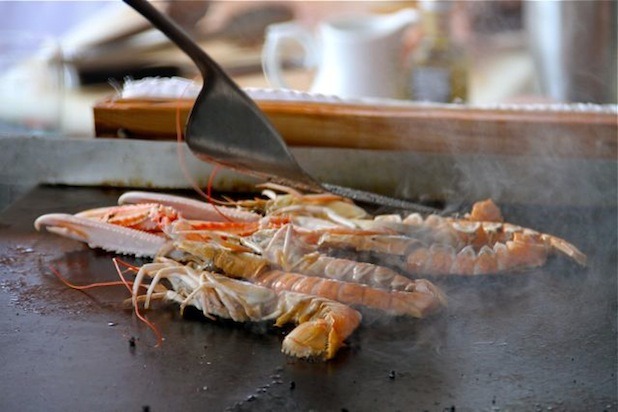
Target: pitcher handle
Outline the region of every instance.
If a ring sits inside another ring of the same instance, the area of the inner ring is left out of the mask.
[[[309,30],[294,22],[289,22],[271,25],[267,28],[266,37],[261,57],[263,70],[268,81],[273,87],[280,88],[290,88],[286,82],[282,73],[283,65],[283,61],[281,51],[281,46],[285,40],[297,42],[302,48],[304,52],[303,59],[303,67],[308,69],[317,66],[317,52],[315,42],[312,34]]]

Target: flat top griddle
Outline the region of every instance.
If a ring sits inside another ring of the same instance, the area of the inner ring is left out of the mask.
[[[214,322],[190,312],[181,318],[175,305],[164,304],[146,313],[166,337],[162,347],[154,349],[155,337],[122,302],[129,294],[122,287],[101,289],[85,293],[69,289],[52,275],[50,265],[78,284],[117,279],[109,253],[87,249],[85,245],[47,233],[37,233],[31,224],[38,215],[53,212],[71,212],[115,203],[121,191],[111,189],[55,187],[37,187],[0,214],[0,410],[153,410],[331,410],[430,410],[615,410],[617,406],[617,212],[615,207],[569,209],[516,205],[502,206],[508,221],[567,238],[589,255],[589,268],[583,269],[561,257],[552,259],[546,267],[525,273],[480,277],[432,278],[450,297],[447,311],[425,320],[383,318],[378,312],[364,311],[364,322],[332,362],[316,363],[288,358],[279,352],[284,331],[261,324],[236,325],[230,322]]]

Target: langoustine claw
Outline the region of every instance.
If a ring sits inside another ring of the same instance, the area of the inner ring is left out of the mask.
[[[154,203],[170,207],[177,211],[186,219],[191,219],[207,221],[223,221],[246,222],[253,222],[259,220],[261,216],[259,214],[238,208],[221,205],[216,205],[185,197],[161,193],[137,191],[131,191],[125,193],[119,197],[118,202],[119,205]]]
[[[93,219],[67,214],[54,213],[43,215],[36,219],[34,225],[37,230],[45,228],[51,232],[86,243],[90,248],[100,248],[114,253],[132,255],[139,257],[153,257],[167,241],[165,237],[139,230],[111,224]]]

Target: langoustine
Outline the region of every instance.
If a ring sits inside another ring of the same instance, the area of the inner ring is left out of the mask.
[[[311,224],[313,230],[307,233],[305,240],[324,249],[340,249],[351,248],[359,252],[400,256],[404,262],[398,267],[409,276],[428,275],[478,275],[523,270],[542,266],[551,254],[562,253],[582,266],[586,265],[587,257],[572,244],[561,238],[509,223],[504,222],[500,209],[489,199],[474,203],[470,213],[461,218],[432,215],[424,217],[416,212],[407,216],[393,215],[372,217],[344,198],[335,199],[329,194],[322,203],[319,196],[305,195],[292,191],[280,196],[270,193],[269,198],[264,204],[273,214],[284,214],[295,216],[294,222],[303,227],[309,216],[328,221],[317,226],[314,219]]]
[[[265,203],[258,201],[239,202],[235,207],[211,206],[205,208],[194,202],[189,209],[183,209],[183,199],[176,196],[129,192],[121,198],[122,203],[147,202],[86,211],[76,215],[56,214],[45,215],[36,220],[35,225],[109,251],[161,258],[159,252],[172,242],[174,246],[165,256],[175,257],[180,253],[190,262],[173,268],[176,274],[166,277],[172,286],[164,295],[184,305],[191,304],[208,313],[195,298],[201,293],[202,287],[189,288],[180,278],[187,280],[195,264],[221,272],[211,274],[217,279],[230,277],[250,281],[253,286],[269,290],[281,299],[289,293],[314,296],[315,302],[332,302],[343,318],[338,321],[351,325],[347,330],[351,333],[360,321],[347,305],[368,306],[393,314],[423,317],[445,305],[446,301],[440,289],[427,280],[416,279],[416,274],[483,274],[524,269],[542,265],[552,252],[562,252],[584,266],[587,257],[571,244],[559,238],[503,222],[499,209],[491,202],[476,203],[470,214],[461,218],[412,215],[404,217],[393,215],[372,217],[348,200],[329,195],[307,195],[288,193],[283,201],[273,192]],[[398,256],[401,261],[399,272],[386,267],[324,254],[333,251],[337,255],[341,249],[368,251],[373,254]],[[284,349],[288,354],[301,357],[308,356],[331,357],[348,334],[337,332],[338,339],[327,338],[328,346],[308,344],[312,349]],[[332,332],[332,326],[324,325],[322,317],[303,326],[307,316],[289,319],[300,322],[297,333],[312,333],[323,328]],[[163,275],[155,274],[154,283],[158,283]],[[317,340],[324,343],[324,333]],[[253,210],[237,207],[244,204]]]
[[[331,195],[303,195],[293,190],[278,197],[269,189],[269,201],[239,201],[239,205],[252,206],[259,205],[259,211],[271,213],[258,221],[234,223],[237,233],[250,234],[271,224],[274,218],[279,217],[278,224],[292,223],[295,227],[304,229],[303,240],[325,250],[352,249],[361,252],[397,256],[403,260],[397,267],[408,276],[429,275],[480,275],[529,269],[543,265],[549,256],[556,253],[564,254],[582,266],[586,266],[586,256],[573,245],[561,238],[505,222],[499,209],[490,199],[473,204],[471,213],[461,218],[432,215],[424,217],[417,213],[406,216],[393,215],[372,217],[347,199]],[[159,198],[145,196],[144,199],[155,200]],[[193,229],[199,232],[199,224]],[[206,225],[206,232],[211,229]]]
[[[343,281],[360,283],[373,287],[391,290],[414,291],[423,283],[427,286],[429,282],[422,280],[414,280],[400,274],[390,268],[370,263],[343,258],[333,257],[320,252],[316,246],[302,241],[299,231],[290,223],[273,232],[272,236],[262,237],[257,237],[261,254],[272,264],[288,272],[296,272],[311,276],[323,277]]]
[[[359,312],[343,304],[328,299],[304,294],[285,291],[281,292],[247,282],[230,278],[226,276],[192,267],[167,258],[159,257],[152,263],[146,264],[140,268],[133,283],[133,301],[142,300],[146,309],[152,299],[163,299],[178,302],[181,312],[189,305],[194,306],[210,319],[214,316],[244,322],[274,321],[275,326],[282,326],[288,323],[298,324],[295,328],[285,336],[282,345],[282,351],[290,356],[325,360],[333,358],[344,341],[360,325],[361,317]],[[143,284],[145,276],[152,279],[145,295],[139,295],[139,289]],[[156,290],[163,280],[167,280],[171,286],[164,291]]]
[[[215,316],[241,322],[274,320],[276,327],[295,322],[297,326],[285,337],[281,350],[289,356],[326,360],[332,358],[347,338],[360,324],[361,316],[359,312],[344,304],[322,297],[284,290],[275,290],[219,274],[203,270],[157,255],[160,250],[169,251],[164,237],[131,227],[120,226],[86,217],[63,214],[48,214],[37,219],[35,225],[38,230],[45,227],[52,232],[87,243],[92,247],[144,257],[156,256],[154,262],[145,264],[139,269],[133,282],[132,298],[134,302],[142,301],[147,309],[152,299],[163,299],[180,303],[181,313],[187,305],[196,307],[207,317]],[[139,295],[139,289],[144,285],[144,277],[152,278],[145,295]],[[168,288],[162,286],[163,279],[170,283]]]
[[[582,266],[586,265],[587,257],[572,244],[558,237],[501,221],[475,220],[479,217],[454,218],[431,215],[425,218],[418,214],[413,214],[403,218],[396,216],[362,223],[365,229],[390,231],[390,233],[378,233],[365,235],[352,232],[346,233],[326,230],[311,240],[323,248],[351,248],[355,250],[398,256],[402,258],[402,270],[412,276],[422,275],[474,275],[493,274],[534,268],[544,265],[550,255],[557,253],[564,254]]]
[[[396,315],[404,315],[420,318],[434,312],[444,305],[445,300],[441,292],[436,288],[419,287],[412,291],[384,290],[357,283],[306,275],[300,273],[288,272],[271,268],[268,261],[262,257],[252,253],[231,251],[210,242],[181,241],[175,243],[178,249],[189,253],[204,264],[211,264],[229,276],[241,278],[277,291],[285,290],[304,293],[319,296],[355,306],[364,306]]]

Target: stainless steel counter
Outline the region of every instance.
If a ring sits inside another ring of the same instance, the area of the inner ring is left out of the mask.
[[[578,206],[615,205],[617,199],[618,161],[610,159],[565,158],[512,156],[485,154],[436,154],[369,150],[303,147],[291,149],[299,163],[318,179],[336,184],[419,200],[450,202],[470,202],[489,197],[499,203],[560,204]],[[26,187],[42,184],[170,189],[191,188],[190,180],[194,180],[204,188],[212,171],[211,165],[201,162],[192,156],[186,147],[180,147],[188,174],[182,172],[178,143],[112,139],[74,139],[18,138],[0,138],[0,183],[4,188],[4,197],[13,197]],[[213,188],[220,191],[251,190],[258,180],[222,169],[216,175]]]

